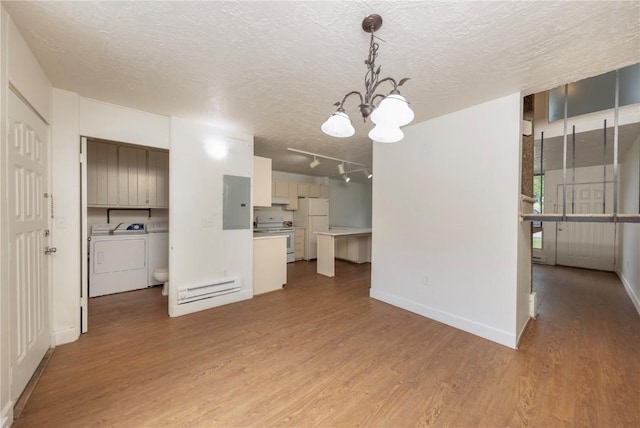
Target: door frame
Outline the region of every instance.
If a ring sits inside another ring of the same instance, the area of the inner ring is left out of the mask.
[[[80,246],[81,274],[80,297],[80,333],[86,333],[88,330],[88,237],[87,218],[88,214],[87,201],[87,137],[80,136],[80,200],[80,237],[81,241]]]

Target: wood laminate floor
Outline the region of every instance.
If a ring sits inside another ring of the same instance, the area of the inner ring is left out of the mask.
[[[338,278],[316,276],[315,263],[299,262],[289,266],[287,288],[246,301],[174,319],[167,318],[167,304],[159,287],[90,300],[90,330],[77,341],[57,348],[15,427],[74,427],[97,426],[137,427],[292,426],[430,426],[465,427],[525,426],[640,427],[640,318],[615,274],[578,269],[535,266],[534,277],[540,303],[538,320],[530,323],[518,352],[369,298],[370,266],[337,262]]]

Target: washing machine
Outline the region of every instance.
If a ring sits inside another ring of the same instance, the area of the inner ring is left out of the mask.
[[[147,261],[148,237],[143,223],[133,223],[127,224],[122,223],[118,224],[97,224],[92,226],[89,249],[89,297],[94,297],[144,288],[148,287],[148,265]]]
[[[153,278],[153,270],[157,268],[169,268],[169,245],[168,222],[150,222],[145,226],[147,227],[148,245],[148,286],[152,286],[162,284]]]

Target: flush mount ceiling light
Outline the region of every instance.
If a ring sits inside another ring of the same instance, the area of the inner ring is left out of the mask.
[[[308,165],[312,168],[313,168],[317,167],[320,163],[317,158],[318,157],[314,156],[314,160]]]
[[[407,101],[400,93],[398,89],[410,78],[404,78],[397,82],[394,78],[389,77],[379,80],[381,66],[376,67],[375,62],[377,58],[379,45],[374,41],[374,33],[382,26],[382,18],[375,13],[366,17],[362,23],[362,29],[366,32],[371,34],[368,59],[364,61],[368,69],[365,75],[365,90],[364,95],[358,91],[352,91],[346,94],[342,101],[333,104],[339,108],[322,124],[321,128],[324,133],[331,136],[343,138],[352,136],[355,132],[350,119],[343,107],[346,99],[353,95],[357,95],[360,100],[359,109],[364,122],[370,117],[372,122],[376,125],[368,134],[373,141],[389,143],[399,141],[405,136],[399,128],[413,121],[414,115]],[[378,85],[388,81],[393,87],[388,95],[377,93]],[[376,99],[381,98],[380,102],[376,106]]]

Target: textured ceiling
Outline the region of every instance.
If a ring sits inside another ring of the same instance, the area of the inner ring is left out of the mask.
[[[309,158],[286,151],[287,146],[371,165],[371,141],[366,137],[371,125],[358,120],[355,100],[346,106],[357,133],[347,140],[324,136],[319,127],[347,91],[362,90],[369,36],[360,29],[362,18],[371,13],[381,14],[385,22],[377,34],[381,39],[378,61],[384,77],[411,78],[402,91],[413,107],[418,122],[517,91],[530,94],[640,61],[640,2],[374,2],[352,1],[293,2],[111,2],[3,2],[54,86],[76,92],[83,96],[151,112],[206,121],[225,128],[240,129],[255,135],[255,154],[273,158],[274,170],[332,176],[337,169],[327,161],[312,171],[308,166]]]

